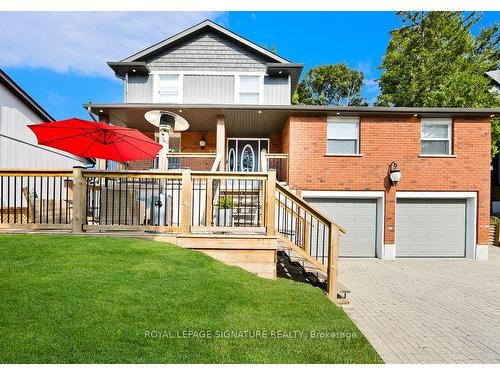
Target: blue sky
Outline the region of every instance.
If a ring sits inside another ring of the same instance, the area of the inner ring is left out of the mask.
[[[81,105],[89,101],[97,103],[118,103],[123,101],[123,87],[121,82],[106,65],[106,61],[116,61],[188,27],[204,19],[208,18],[261,45],[269,48],[276,46],[278,53],[290,61],[306,63],[305,70],[316,65],[343,62],[365,73],[366,83],[363,95],[371,101],[377,96],[378,90],[375,80],[381,73],[377,70],[389,40],[389,31],[399,26],[400,22],[393,12],[162,12],[152,12],[128,13],[124,12],[78,13],[12,13],[0,12],[0,24],[4,25],[0,38],[0,66],[56,119],[72,117],[88,118]],[[476,30],[500,20],[500,12],[488,12]]]

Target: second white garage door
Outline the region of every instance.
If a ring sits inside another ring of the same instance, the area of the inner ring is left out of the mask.
[[[466,201],[462,199],[397,199],[396,212],[396,257],[464,257],[466,240]]]
[[[347,230],[347,235],[341,235],[339,255],[345,257],[375,257],[376,251],[377,202],[376,199],[357,199],[315,198],[306,198],[310,203],[341,226]]]

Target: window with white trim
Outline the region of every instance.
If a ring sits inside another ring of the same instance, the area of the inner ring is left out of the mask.
[[[353,117],[328,117],[327,124],[327,154],[336,155],[354,155],[359,154],[359,118]]]
[[[451,155],[452,141],[451,143],[452,124],[452,120],[447,118],[443,119],[422,119],[421,124],[421,155]]]
[[[158,77],[158,88],[157,92],[158,96],[158,103],[180,103],[180,79],[179,75],[175,74],[159,74]]]
[[[260,76],[242,75],[239,78],[239,104],[259,104],[260,98]]]

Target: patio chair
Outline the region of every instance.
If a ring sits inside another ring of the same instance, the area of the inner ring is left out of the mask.
[[[28,217],[29,223],[40,224],[63,224],[72,222],[73,204],[72,200],[54,199],[42,199],[37,193],[35,189],[29,189],[23,186],[22,191],[23,195],[27,202],[28,206]]]

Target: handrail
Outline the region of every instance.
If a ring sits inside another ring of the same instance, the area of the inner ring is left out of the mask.
[[[59,177],[70,176],[74,173],[72,170],[60,169],[22,169],[4,168],[0,168],[0,176],[42,176]]]
[[[177,158],[212,158],[217,157],[217,153],[194,153],[174,152],[169,152],[166,157]]]
[[[327,290],[328,298],[333,301],[337,300],[338,253],[339,251],[339,239],[340,233],[347,233],[344,229],[336,223],[304,200],[277,183],[276,188],[277,195],[275,200],[275,204],[278,212],[277,221],[277,228],[276,232],[282,241],[294,251],[298,253],[308,262],[327,273]],[[285,202],[282,201],[282,196],[285,196]],[[292,206],[287,206],[289,200]],[[283,215],[279,214],[283,211]]]
[[[283,194],[289,199],[293,200],[295,204],[297,204],[306,210],[313,212],[317,219],[320,219],[324,224],[330,223],[339,229],[339,231],[345,234],[347,233],[345,229],[315,208],[306,201],[292,193],[285,188],[281,184],[277,184],[276,189]]]
[[[266,157],[268,158],[281,159],[286,159],[288,158],[288,154],[284,153],[266,153]]]

